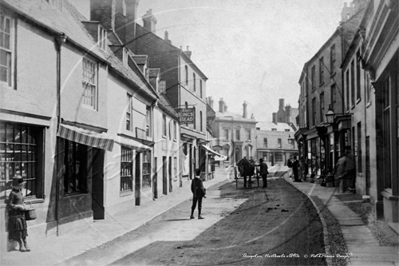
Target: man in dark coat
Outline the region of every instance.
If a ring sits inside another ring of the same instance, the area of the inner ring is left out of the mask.
[[[200,177],[201,170],[199,168],[197,169],[196,170],[196,175],[192,182],[191,186],[191,190],[193,194],[193,202],[191,210],[191,214],[190,219],[194,219],[194,211],[196,207],[197,201],[198,203],[198,219],[205,219],[201,216],[202,202],[202,198],[205,197],[206,190],[203,185],[203,183]]]
[[[269,173],[268,171],[268,167],[266,163],[265,164],[262,158],[260,160],[259,158],[260,164],[259,163],[260,169],[260,174],[262,178],[263,182],[263,188],[266,188],[267,186],[267,174]]]
[[[292,166],[294,177],[294,182],[301,182],[301,180],[299,178],[299,161],[298,161],[296,156],[294,156],[294,160],[292,164]]]

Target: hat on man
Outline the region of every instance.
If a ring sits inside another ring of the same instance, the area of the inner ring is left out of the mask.
[[[27,182],[25,181],[24,181],[21,175],[16,175],[15,177],[14,175],[13,181],[13,185],[12,183],[13,188],[18,189],[22,188],[22,186]]]

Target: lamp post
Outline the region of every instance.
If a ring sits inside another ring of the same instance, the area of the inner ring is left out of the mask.
[[[327,123],[332,125],[334,122],[335,113],[334,112],[331,106],[331,105],[330,103],[329,108],[326,114],[325,113],[325,118],[327,119],[325,119]]]

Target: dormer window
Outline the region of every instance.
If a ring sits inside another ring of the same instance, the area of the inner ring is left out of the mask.
[[[99,47],[103,49],[104,50],[106,50],[107,44],[107,31],[101,26],[99,26],[98,29],[98,43]]]

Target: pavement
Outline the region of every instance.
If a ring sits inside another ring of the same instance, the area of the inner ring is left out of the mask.
[[[293,182],[288,173],[282,176],[289,183],[290,183],[300,191],[309,197],[316,196],[321,200],[331,213],[335,216],[339,223],[350,256],[347,266],[365,266],[370,265],[377,266],[383,266],[387,265],[394,266],[399,266],[399,247],[384,246],[380,246],[378,241],[374,236],[366,224],[365,225],[360,216],[354,212],[340,200],[333,195],[343,194],[339,193],[337,187],[324,187],[319,184],[306,182]],[[281,172],[283,168],[281,166],[277,171]],[[331,261],[327,260],[331,266]],[[327,232],[325,229],[325,235]]]
[[[141,206],[132,208],[133,211],[123,212],[114,215],[103,220],[96,220],[88,219],[86,227],[78,228],[67,234],[59,236],[39,237],[28,237],[32,251],[23,253],[17,251],[5,252],[5,247],[1,246],[0,265],[61,265],[65,261],[103,244],[108,243],[114,239],[136,229],[150,221],[157,216],[172,208],[191,197],[191,192],[189,186],[189,181],[185,181],[182,187],[175,189],[174,192],[160,198],[155,201],[146,203]],[[387,247],[381,246],[359,216],[346,206],[333,195],[339,194],[335,187],[323,187],[316,183],[302,182],[292,182],[286,166],[278,166],[269,167],[270,176],[274,175],[283,178],[308,197],[318,196],[340,223],[342,232],[349,252],[351,255],[347,265],[353,266],[362,265],[394,265],[399,266],[398,247]],[[204,182],[204,187],[209,187],[229,179],[233,181],[232,171],[222,168],[216,168],[214,178]],[[327,260],[331,266],[331,261]]]

